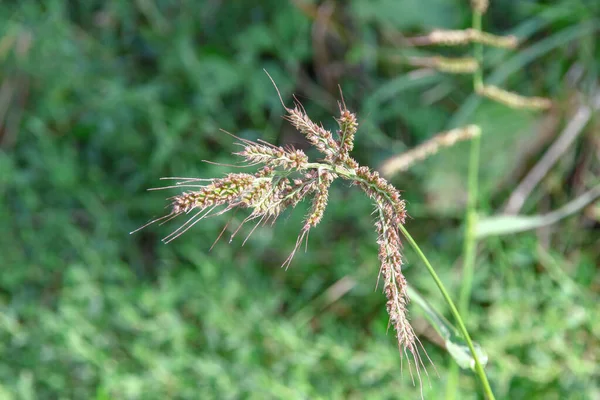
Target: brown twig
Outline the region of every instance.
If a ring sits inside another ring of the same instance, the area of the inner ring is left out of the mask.
[[[533,190],[553,166],[571,145],[590,120],[592,113],[600,109],[600,92],[597,92],[589,105],[581,105],[576,112],[558,138],[539,161],[524,178],[510,196],[504,208],[504,213],[509,214],[518,214],[527,199]]]

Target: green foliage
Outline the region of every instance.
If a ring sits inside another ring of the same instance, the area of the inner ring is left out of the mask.
[[[333,123],[339,82],[349,108],[357,111],[360,123],[354,154],[361,163],[376,167],[383,159],[423,141],[446,126],[476,123],[483,125],[480,203],[486,211],[498,209],[516,182],[513,158],[522,145],[535,139],[540,116],[509,110],[471,95],[469,80],[440,74],[413,74],[393,57],[430,51],[400,48],[399,33],[424,33],[435,27],[462,28],[469,26],[468,2],[418,2],[378,1],[380,8],[367,1],[337,2],[325,46],[317,39],[312,2],[232,2],[144,0],[134,1],[24,1],[0,3],[0,374],[0,399],[69,398],[125,399],[180,398],[418,398],[406,369],[402,376],[393,333],[386,334],[385,298],[375,287],[378,262],[369,201],[341,185],[332,187],[329,213],[309,237],[309,252],[298,254],[288,272],[278,269],[294,245],[304,212],[301,208],[279,226],[260,228],[242,248],[243,234],[230,245],[225,238],[209,252],[227,218],[210,218],[168,246],[159,242],[177,223],[131,235],[127,234],[162,211],[165,195],[145,192],[163,176],[219,177],[227,169],[200,162],[205,159],[231,164],[235,147],[219,127],[245,137],[304,147],[303,143],[279,116],[284,112],[263,68],[272,75],[289,106],[292,92],[298,94],[314,119]],[[479,250],[467,327],[490,357],[486,369],[497,398],[593,398],[599,394],[598,221],[572,216],[541,232],[486,238]],[[566,108],[569,99],[589,94],[597,81],[600,59],[597,43],[598,7],[592,2],[555,1],[493,2],[484,24],[493,32],[511,31],[528,39],[518,52],[486,51],[488,83],[519,89],[523,93],[550,96]],[[460,254],[468,145],[457,145],[394,180],[408,202],[409,228],[445,282],[457,295],[461,274],[454,262]],[[581,141],[547,177],[526,205],[527,214],[545,214],[583,193],[578,184],[598,185],[590,135],[582,135]],[[425,398],[443,398],[449,355],[421,336],[440,377],[430,369],[431,386],[425,384]],[[435,287],[408,247],[406,277],[438,310],[446,311]],[[460,377],[461,398],[475,397],[477,382],[469,372]],[[338,299],[322,295],[345,277],[355,284]],[[418,308],[413,306],[412,321],[427,326]],[[544,142],[527,162],[534,163],[545,147]],[[323,61],[320,45],[331,58]],[[237,214],[233,226],[245,216]]]

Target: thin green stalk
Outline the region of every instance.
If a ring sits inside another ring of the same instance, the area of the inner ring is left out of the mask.
[[[471,140],[470,154],[468,170],[468,197],[467,202],[465,234],[463,248],[463,260],[462,283],[459,298],[459,310],[462,315],[467,315],[471,296],[474,272],[476,253],[476,234],[477,214],[478,182],[480,150],[480,135]],[[474,55],[480,67],[473,76],[473,80],[474,90],[483,85],[482,69],[483,61],[483,46],[479,43],[474,43]],[[482,19],[482,14],[474,9],[473,14],[472,25],[473,29],[481,31]]]
[[[468,313],[469,303],[472,291],[473,279],[476,254],[476,235],[478,182],[480,144],[480,137],[478,136],[471,140],[470,154],[468,172],[468,193],[467,208],[465,216],[465,234],[463,244],[463,266],[461,284],[458,304],[460,313],[466,317]],[[473,88],[476,93],[483,85],[483,47],[481,43],[474,43],[474,57],[480,67],[473,73]],[[446,396],[448,400],[455,400],[458,389],[459,370],[457,364],[453,363],[450,367]],[[482,25],[482,14],[474,9],[472,16],[472,29],[481,31]]]
[[[474,43],[474,57],[478,63],[479,67],[473,75],[473,82],[475,91],[483,86],[483,45],[480,43]],[[472,29],[479,31],[481,31],[482,23],[482,14],[474,10],[473,9],[472,22]]]
[[[471,338],[468,332],[459,312],[439,277],[430,263],[415,241],[403,225],[400,225],[399,228],[410,244],[424,263],[449,307],[451,312],[455,319],[459,329],[464,337],[474,359],[476,372],[483,386],[483,388],[487,398],[491,400],[495,400],[495,398],[483,367],[478,358]]]
[[[468,176],[468,193],[467,208],[465,218],[465,234],[463,244],[463,263],[461,285],[458,304],[458,308],[461,314],[466,318],[469,310],[469,303],[472,291],[476,254],[477,195],[478,191],[478,173],[480,146],[480,138],[479,136],[472,139],[470,153]],[[446,398],[449,400],[456,398],[456,394],[458,390],[458,384],[459,370],[456,364],[452,363],[450,367]]]
[[[463,261],[462,282],[459,299],[459,309],[463,315],[467,314],[469,306],[469,301],[471,296],[476,253],[476,234],[477,212],[478,180],[480,145],[480,138],[479,136],[472,139],[471,144],[468,177],[468,195],[466,217],[465,237],[463,247]]]

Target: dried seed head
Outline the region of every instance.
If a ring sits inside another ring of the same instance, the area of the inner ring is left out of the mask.
[[[351,157],[347,157],[345,161],[345,166],[351,170],[354,170],[358,168],[359,166],[358,162],[352,158]]]
[[[471,6],[473,10],[477,13],[481,15],[485,14],[489,6],[489,0],[471,0]]]
[[[413,359],[418,380],[421,386],[421,367],[427,372],[420,355],[418,347],[420,343],[413,330],[408,319],[408,304],[407,283],[402,271],[401,243],[397,225],[394,221],[395,217],[395,212],[389,204],[376,201],[379,218],[375,225],[379,236],[378,241],[379,246],[380,272],[380,278],[383,278],[383,290],[387,299],[386,306],[389,317],[390,324],[394,329],[401,355],[410,353]],[[412,375],[411,363],[409,358],[409,369]]]
[[[339,156],[340,160],[345,161],[348,159],[349,155],[353,148],[354,144],[354,137],[358,127],[358,123],[355,114],[352,113],[340,104],[340,117],[337,121],[340,127],[338,134],[340,138],[340,149]]]
[[[408,298],[406,290],[406,281],[401,271],[402,261],[401,251],[402,246],[398,229],[399,225],[404,224],[406,216],[405,203],[400,197],[400,193],[376,172],[364,167],[358,167],[356,171],[360,186],[375,202],[379,216],[375,226],[378,232],[379,256],[381,264],[380,275],[383,279],[383,286],[387,299],[386,307],[390,318],[390,324],[394,327],[401,352],[410,352],[414,360],[417,374],[420,379],[420,369],[423,365],[417,346],[418,340],[408,320],[407,309]]]
[[[280,147],[270,146],[254,143],[245,145],[243,150],[234,154],[241,156],[252,165],[257,164],[265,164],[274,167],[281,167],[285,169],[294,169],[298,170],[305,169],[305,166],[308,162],[308,158],[302,150],[286,149]]]
[[[386,306],[390,319],[390,323],[394,328],[401,353],[410,353],[414,361],[417,375],[421,385],[420,369],[424,366],[420,356],[418,346],[419,342],[409,322],[407,308],[408,298],[406,281],[401,271],[402,261],[401,251],[402,247],[398,227],[405,222],[406,215],[405,202],[400,197],[400,193],[376,172],[366,167],[360,167],[355,170],[361,188],[375,201],[379,217],[375,225],[378,233],[379,255],[381,265],[380,275],[383,279],[383,286],[387,301]]]
[[[406,216],[405,201],[401,199],[400,194],[397,189],[390,184],[385,179],[380,177],[378,172],[370,170],[369,168],[364,166],[356,169],[356,173],[359,185],[365,192],[365,193],[377,203],[388,204],[393,211],[392,220],[391,222],[397,225],[404,224]]]
[[[333,174],[328,171],[321,171],[318,182],[315,189],[316,193],[313,199],[311,210],[305,221],[304,231],[308,231],[311,227],[315,227],[322,219],[328,200],[329,187],[335,178]]]
[[[481,134],[481,129],[475,125],[468,125],[468,126],[451,130],[446,132],[439,133],[431,139],[412,149],[397,156],[392,157],[384,162],[380,168],[381,172],[386,176],[390,176],[398,172],[407,170],[417,162],[422,160],[438,152],[440,148],[453,146],[456,142],[470,139]]]
[[[433,57],[414,57],[410,59],[410,64],[417,66],[423,66],[437,69],[442,72],[458,74],[475,72],[479,67],[477,62],[473,57],[455,58],[450,58],[439,56]]]
[[[275,169],[273,166],[267,165],[266,165],[253,175],[258,178],[266,177],[269,177],[274,175]]]
[[[552,103],[550,99],[541,97],[528,97],[522,96],[516,93],[507,91],[498,87],[490,85],[485,85],[477,88],[477,93],[483,96],[513,108],[522,109],[547,109],[551,107]]]
[[[489,0],[471,0],[471,8],[477,13],[481,15],[485,14],[490,4]]]
[[[313,192],[317,189],[318,181],[318,171],[312,170],[306,174],[303,178],[294,180],[294,185],[289,187],[287,190],[282,193],[282,200],[286,206],[290,206],[294,207],[302,201],[305,197]]]
[[[229,174],[224,178],[214,179],[211,184],[207,185],[196,191],[185,192],[173,198],[172,205],[172,214],[179,214],[183,212],[187,213],[193,209],[203,210],[209,207],[228,203],[237,197],[249,187],[250,187],[256,178],[254,175],[241,173]]]
[[[262,212],[267,211],[269,203],[272,203],[272,195],[273,189],[272,180],[268,179],[257,179],[252,186],[243,193],[239,200],[239,204],[249,208],[253,208]]]
[[[426,36],[416,37],[409,40],[413,45],[434,45],[432,44],[451,46],[463,45],[471,43],[479,43],[490,46],[504,48],[515,48],[518,44],[518,39],[514,36],[499,36],[469,28],[462,30],[444,30],[440,29],[434,30]]]
[[[175,214],[186,213],[193,209],[197,203],[201,203],[204,197],[200,192],[184,192],[179,195],[174,197],[171,204],[172,208],[172,213]]]
[[[248,190],[243,203],[244,207],[254,209],[248,219],[263,218],[275,220],[288,205],[285,199],[285,193],[289,190],[290,186],[289,179],[277,177],[272,177],[271,179],[259,182],[250,190]]]
[[[307,215],[293,251],[283,265],[288,266],[304,238],[308,239],[309,230],[319,224],[323,217],[328,201],[330,184],[339,176],[358,184],[376,203],[381,216],[376,224],[378,233],[379,257],[381,264],[380,276],[384,279],[383,288],[387,298],[386,307],[397,337],[399,348],[405,353],[411,353],[416,365],[418,376],[422,364],[417,347],[418,341],[408,321],[407,310],[408,297],[406,291],[407,285],[401,270],[401,245],[398,227],[405,222],[406,215],[405,204],[398,191],[376,172],[361,166],[350,156],[358,126],[356,116],[341,103],[338,121],[339,127],[339,141],[334,140],[330,132],[309,119],[301,105],[297,104],[294,109],[287,109],[287,119],[307,138],[310,143],[325,155],[324,163],[309,163],[306,155],[301,151],[271,145],[265,142],[254,142],[238,138],[244,149],[236,154],[244,158],[251,165],[263,164],[262,168],[254,174],[229,174],[223,178],[209,180],[207,185],[196,185],[203,179],[184,179],[169,187],[193,188],[172,198],[172,210],[170,214],[151,222],[173,218],[178,215],[195,212],[185,223],[164,240],[170,241],[187,231],[194,224],[210,215],[219,215],[235,208],[251,209],[251,213],[231,235],[232,239],[245,223],[252,220],[258,221],[248,236],[262,223],[275,220],[284,209],[295,206],[309,196],[313,196],[310,210]],[[212,212],[220,206],[219,211]]]
[[[315,194],[312,205],[311,210],[304,221],[304,225],[292,251],[282,265],[286,270],[289,266],[297,250],[305,237],[308,239],[308,234],[311,228],[317,225],[322,219],[328,200],[328,194],[329,186],[336,177],[336,175],[326,170],[317,170],[306,174],[305,178],[294,182],[295,188],[291,190],[290,198],[290,204],[294,206],[308,195],[314,192]]]
[[[285,118],[300,132],[301,132],[314,147],[326,156],[326,160],[332,160],[335,155],[339,152],[339,147],[336,141],[333,139],[332,134],[321,126],[314,123],[307,115],[298,103],[293,109],[287,109],[288,114]]]

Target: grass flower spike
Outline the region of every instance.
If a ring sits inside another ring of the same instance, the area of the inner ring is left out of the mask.
[[[310,119],[298,101],[292,109],[284,106],[287,113],[285,117],[325,158],[311,163],[305,153],[299,150],[271,145],[263,141],[254,142],[236,137],[242,149],[234,154],[242,158],[246,167],[263,166],[256,173],[233,173],[217,179],[175,178],[175,184],[160,189],[180,188],[187,190],[171,199],[171,212],[144,225],[141,229],[155,222],[165,222],[181,215],[189,215],[187,221],[165,238],[165,242],[172,241],[204,218],[223,214],[234,209],[249,209],[250,213],[232,234],[230,241],[247,221],[257,221],[250,234],[260,225],[275,220],[285,209],[294,207],[303,200],[311,198],[312,203],[299,234],[294,248],[283,264],[287,269],[302,241],[307,240],[310,230],[319,224],[325,212],[328,201],[330,186],[338,177],[362,189],[374,203],[376,219],[375,226],[378,236],[380,268],[378,282],[382,281],[382,287],[387,300],[386,306],[391,325],[395,331],[400,353],[409,356],[409,370],[413,376],[411,365],[416,366],[416,374],[421,384],[421,370],[424,366],[420,354],[420,349],[424,350],[409,323],[407,305],[409,301],[406,280],[402,272],[402,245],[399,227],[406,221],[405,201],[401,199],[400,192],[374,171],[365,166],[361,166],[350,156],[358,126],[356,115],[347,109],[342,100],[339,109],[337,139],[332,133]]]

